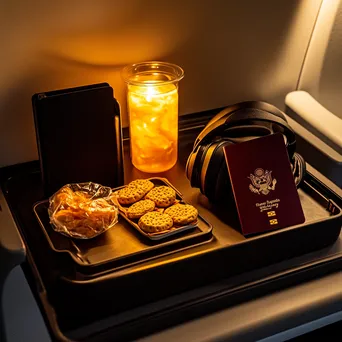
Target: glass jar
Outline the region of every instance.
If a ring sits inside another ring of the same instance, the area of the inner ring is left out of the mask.
[[[123,70],[123,77],[127,85],[127,98],[129,122],[131,156],[132,162],[135,167],[143,172],[154,173],[164,172],[172,168],[177,163],[178,143],[178,83],[184,76],[184,71],[179,66],[164,62],[144,62],[125,67]]]

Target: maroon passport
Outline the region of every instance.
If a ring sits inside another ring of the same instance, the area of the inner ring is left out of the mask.
[[[230,178],[243,234],[247,235],[286,227],[302,223],[305,221],[303,212],[291,169],[290,163],[282,133],[277,133],[272,135],[225,147],[225,155]]]

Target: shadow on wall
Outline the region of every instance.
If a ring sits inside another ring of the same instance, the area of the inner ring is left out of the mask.
[[[31,103],[31,95],[37,92],[107,81],[113,86],[116,97],[122,105],[124,127],[128,125],[125,104],[125,87],[120,75],[121,68],[126,64],[145,60],[163,60],[176,63],[184,67],[186,76],[180,85],[180,115],[219,107],[247,99],[263,99],[281,106],[286,92],[295,88],[304,54],[321,0],[271,0],[251,1],[247,0],[233,1],[220,0],[202,1],[188,0],[168,2],[152,0],[114,0],[82,1],[82,6],[66,0],[51,3],[37,0],[27,3],[23,0],[0,5],[0,19],[5,27],[0,36],[9,49],[2,52],[4,62],[0,69],[0,167],[37,158]],[[11,153],[6,153],[6,146],[10,146]],[[300,18],[302,25],[297,25]]]

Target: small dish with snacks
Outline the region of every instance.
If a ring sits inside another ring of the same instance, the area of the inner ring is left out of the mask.
[[[152,240],[159,240],[195,228],[198,222],[198,210],[193,206],[184,202],[180,193],[172,185],[169,181],[163,178],[155,177],[146,179],[138,179],[131,182],[125,186],[118,189],[112,194],[112,201],[118,206],[120,214],[136,229],[143,235]]]

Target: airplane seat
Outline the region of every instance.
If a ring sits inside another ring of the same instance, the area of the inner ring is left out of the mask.
[[[342,2],[338,0],[323,0],[321,7],[308,48],[299,80],[297,90],[289,93],[285,98],[286,110],[291,125],[297,133],[298,150],[310,164],[335,183],[342,188],[342,68],[341,60],[342,56]]]

